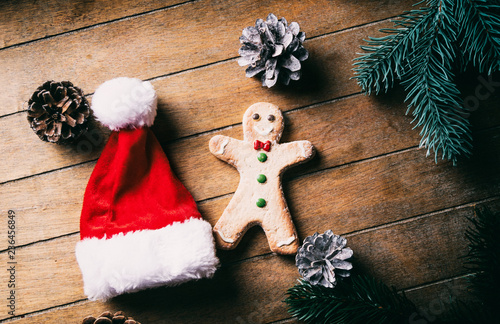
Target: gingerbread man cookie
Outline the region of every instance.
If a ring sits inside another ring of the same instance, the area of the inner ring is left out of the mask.
[[[287,168],[312,158],[315,150],[309,141],[298,141],[279,144],[284,127],[283,115],[277,106],[269,103],[256,103],[249,107],[243,116],[243,127],[244,137],[243,141],[226,136],[218,135],[211,139],[209,145],[210,151],[218,158],[236,167],[240,174],[240,180],[239,185],[233,197],[215,226],[214,231],[218,246],[223,249],[232,249],[236,247],[245,232],[254,225],[260,225],[265,232],[270,247],[273,252],[284,254],[295,254],[299,246],[298,237],[282,191],[281,176]]]

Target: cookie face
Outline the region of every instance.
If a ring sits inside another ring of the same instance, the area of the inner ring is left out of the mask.
[[[277,143],[280,139],[283,132],[284,122],[282,113],[277,106],[270,103],[256,103],[249,107],[246,111],[243,117],[243,124],[244,140],[248,142],[252,142],[256,140],[265,141],[269,140],[269,141]]]

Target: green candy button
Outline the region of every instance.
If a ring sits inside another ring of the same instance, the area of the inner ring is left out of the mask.
[[[263,183],[266,182],[267,178],[264,174],[259,174],[257,178],[257,180],[259,183]]]
[[[264,199],[260,198],[259,198],[256,203],[256,205],[260,208],[262,208],[266,206],[266,201]]]
[[[267,155],[264,153],[260,153],[258,156],[258,160],[261,162],[265,162],[267,159]]]

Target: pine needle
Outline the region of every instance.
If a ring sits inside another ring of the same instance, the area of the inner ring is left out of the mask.
[[[461,40],[460,45],[466,55],[467,61],[478,67],[481,73],[486,72],[490,74],[500,69],[500,5],[497,1],[475,0],[457,1],[457,15],[461,28]]]
[[[427,155],[434,151],[436,162],[440,154],[442,159],[451,160],[455,164],[460,156],[471,156],[472,145],[471,127],[461,94],[455,83],[455,71],[463,71],[469,63],[479,68],[479,72],[493,73],[500,70],[500,4],[498,0],[429,0],[418,2],[415,6],[426,5],[406,12],[393,22],[394,27],[379,30],[387,36],[366,39],[367,45],[361,47],[366,53],[355,59],[354,65],[355,79],[366,94],[386,92],[393,87],[396,81],[400,81],[407,91],[408,113],[412,112],[415,128],[419,128],[421,137],[420,146],[427,148]]]
[[[354,64],[355,78],[360,86],[368,95],[374,90],[377,95],[382,91],[386,92],[393,87],[395,80],[399,80],[403,74],[404,67],[408,65],[408,60],[418,34],[428,22],[430,18],[427,14],[427,8],[409,11],[400,16],[400,20],[393,20],[394,28],[379,29],[388,36],[381,37],[370,37],[366,41],[368,45],[360,47],[369,54],[363,54],[359,57],[354,59]]]
[[[465,234],[466,237],[469,242],[469,252],[465,259],[465,265],[468,270],[474,273],[470,278],[468,290],[471,291],[476,298],[476,302],[459,302],[453,305],[452,310],[452,317],[448,323],[500,323],[500,316],[497,309],[500,305],[500,241],[498,234],[500,231],[500,212],[495,213],[486,208],[479,209],[474,208],[474,217],[468,219],[471,223]]]
[[[468,269],[475,272],[470,280],[471,288],[479,300],[480,300],[492,311],[496,312],[500,304],[500,240],[498,236],[500,232],[500,213],[494,213],[487,209],[475,209],[476,218],[469,218],[472,224],[466,232],[466,237],[469,242],[469,253],[465,263]]]
[[[464,105],[458,89],[453,81],[454,77],[452,64],[456,55],[454,45],[457,39],[458,21],[453,18],[455,0],[435,1],[435,4],[426,11],[427,23],[418,34],[414,41],[415,43],[414,52],[404,72],[402,84],[407,91],[408,111],[412,110],[415,126],[421,128],[420,133],[421,137],[420,146],[427,148],[427,156],[432,151],[435,151],[436,160],[440,151],[443,159],[452,160],[454,164],[459,155],[469,155],[472,141],[469,122],[465,117]]]
[[[394,290],[368,276],[357,275],[348,280],[340,281],[335,288],[328,288],[312,285],[304,280],[300,280],[296,285],[287,291],[288,296],[285,301],[288,305],[290,314],[307,323],[364,323],[402,323],[408,320],[412,313],[416,313],[416,307],[403,295],[399,294]]]

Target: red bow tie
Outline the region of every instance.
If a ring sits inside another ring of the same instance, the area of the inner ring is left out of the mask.
[[[271,143],[269,140],[264,143],[258,140],[255,140],[254,145],[254,149],[256,150],[263,149],[263,150],[268,152],[270,151]]]

